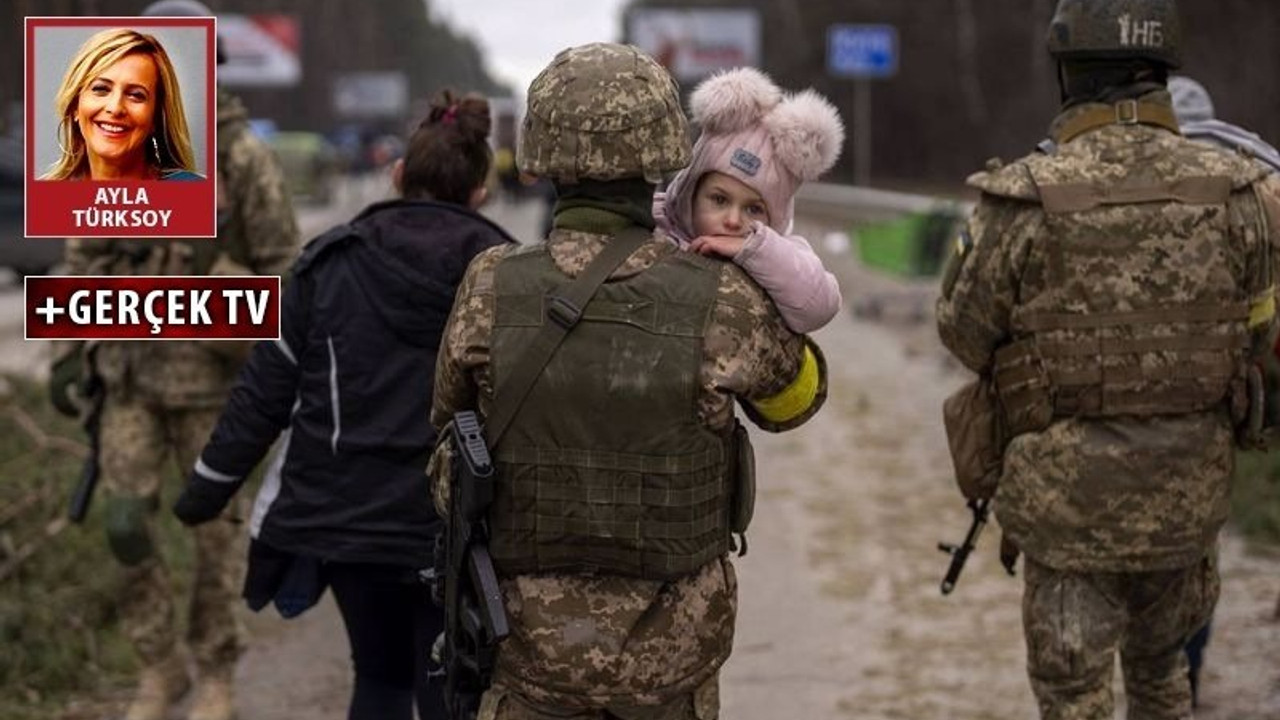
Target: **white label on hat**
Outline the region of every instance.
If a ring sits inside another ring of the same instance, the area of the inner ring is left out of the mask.
[[[761,166],[762,162],[760,158],[754,154],[742,148],[738,148],[733,153],[730,160],[730,165],[736,168],[749,176],[755,176],[758,172]]]
[[[1164,42],[1162,22],[1154,20],[1133,20],[1129,14],[1125,14],[1118,18],[1120,33],[1120,45],[1125,46],[1136,46],[1158,48],[1163,47]]]

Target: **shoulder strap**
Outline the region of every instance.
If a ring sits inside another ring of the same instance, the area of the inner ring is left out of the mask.
[[[632,225],[614,236],[577,277],[548,294],[546,313],[542,327],[524,353],[516,361],[509,376],[496,390],[493,411],[486,420],[485,432],[488,446],[494,449],[516,415],[536,380],[566,336],[579,321],[584,308],[607,278],[633,253],[653,236],[650,230]]]
[[[1122,125],[1143,124],[1161,127],[1176,134],[1182,134],[1171,105],[1134,99],[1125,99],[1110,105],[1097,105],[1080,111],[1051,130],[1052,138],[1057,144],[1063,144],[1088,131],[1108,125],[1117,124]]]

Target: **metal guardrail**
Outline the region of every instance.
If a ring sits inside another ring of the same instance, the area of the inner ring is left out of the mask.
[[[872,188],[828,183],[809,183],[802,186],[796,197],[796,214],[822,217],[844,221],[878,222],[890,220],[905,214],[928,211],[944,207],[957,207],[966,214],[972,211],[973,203],[938,197],[882,190]]]

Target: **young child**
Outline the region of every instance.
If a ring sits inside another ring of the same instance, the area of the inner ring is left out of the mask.
[[[739,68],[714,76],[699,85],[690,98],[693,119],[703,130],[694,147],[690,165],[674,177],[664,192],[655,193],[654,214],[658,227],[682,247],[706,255],[720,255],[738,264],[770,295],[787,324],[797,333],[807,333],[822,327],[836,315],[842,303],[837,280],[827,271],[805,238],[791,234],[794,212],[794,196],[802,183],[816,178],[835,164],[844,140],[844,127],[833,105],[812,90],[786,96],[766,75],[752,68]]]

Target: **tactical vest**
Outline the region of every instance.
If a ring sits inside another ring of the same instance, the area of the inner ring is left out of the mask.
[[[495,500],[490,512],[491,555],[504,575],[542,571],[603,572],[661,581],[685,576],[727,551],[729,535],[730,461],[728,428],[723,436],[704,428],[698,417],[700,369],[704,360],[704,332],[718,289],[718,268],[710,260],[683,253],[671,256],[639,274],[602,285],[576,325],[541,374],[494,452],[497,477]],[[545,320],[546,290],[567,283],[543,245],[519,250],[498,264],[495,274],[496,305],[491,366],[495,386],[500,386]]]
[[[1204,166],[1193,157],[1185,164],[1174,158],[1150,166],[1127,168],[1118,176],[1079,163],[1074,177],[1071,165],[1048,159],[1028,166],[1044,211],[1043,236],[1032,247],[1026,265],[1041,277],[1043,291],[1021,300],[1011,317],[1014,341],[997,351],[993,377],[1012,434],[1042,429],[1057,417],[1147,416],[1205,411],[1230,400],[1233,414],[1239,416],[1250,341],[1250,302],[1270,285],[1270,277],[1242,278],[1239,235],[1231,226],[1232,203],[1257,203],[1252,193],[1232,193],[1240,185],[1233,177],[1201,174]],[[1237,217],[1262,217],[1257,208],[1235,208]],[[1264,241],[1258,243],[1262,267],[1267,267]]]

